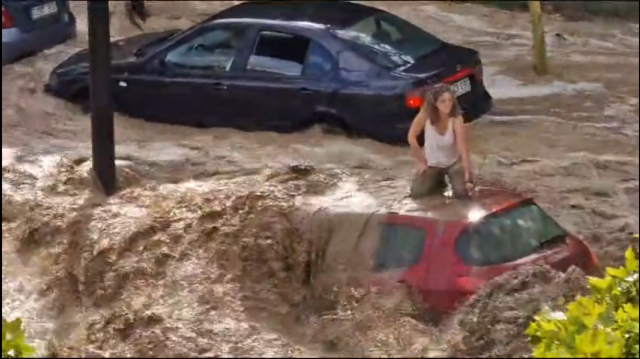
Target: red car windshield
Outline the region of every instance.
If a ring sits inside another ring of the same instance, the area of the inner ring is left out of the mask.
[[[535,203],[528,203],[502,212],[492,214],[473,224],[466,230],[461,233],[456,242],[456,253],[467,266],[485,266],[502,264],[512,262],[533,254],[540,250],[543,243],[561,238],[565,238],[568,234],[559,224]]]

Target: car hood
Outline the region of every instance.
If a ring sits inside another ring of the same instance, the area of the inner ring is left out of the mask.
[[[120,62],[133,60],[143,55],[142,51],[146,52],[153,47],[161,44],[171,36],[179,32],[180,30],[175,29],[159,32],[145,33],[118,40],[111,43],[112,58],[112,62]],[[85,67],[89,65],[89,49],[84,49],[72,55],[57,66],[53,71],[59,72],[79,67]]]

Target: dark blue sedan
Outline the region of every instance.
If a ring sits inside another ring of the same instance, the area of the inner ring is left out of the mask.
[[[10,63],[68,40],[76,35],[76,20],[69,8],[69,3],[65,0],[2,0],[2,65]]]
[[[408,126],[422,104],[422,89],[430,84],[444,82],[452,84],[468,122],[490,111],[492,100],[483,83],[481,61],[477,51],[445,42],[422,29],[392,14],[369,6],[344,1],[308,2],[261,1],[243,3],[227,9],[186,30],[142,34],[112,43],[113,71],[112,94],[118,111],[150,121],[200,127],[229,127],[250,131],[294,132],[319,123],[336,126],[352,134],[390,143],[405,142]],[[45,88],[50,94],[86,105],[88,98],[88,52],[83,50],[64,61],[53,70]]]

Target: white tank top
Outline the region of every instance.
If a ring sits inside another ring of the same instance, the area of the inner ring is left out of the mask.
[[[450,120],[446,131],[444,135],[440,135],[430,121],[426,120],[425,129],[424,133],[425,139],[424,149],[426,158],[429,166],[431,167],[446,168],[452,166],[460,157],[456,144],[452,121]]]

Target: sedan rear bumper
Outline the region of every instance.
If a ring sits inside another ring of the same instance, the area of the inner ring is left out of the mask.
[[[75,18],[72,14],[68,20],[30,32],[24,32],[17,28],[2,29],[2,65],[8,64],[20,59],[28,55],[39,52],[64,42],[76,36],[76,22]]]
[[[472,93],[462,95],[458,100],[463,112],[463,118],[466,123],[474,121],[486,114],[493,108],[493,98],[483,86],[477,86]]]

